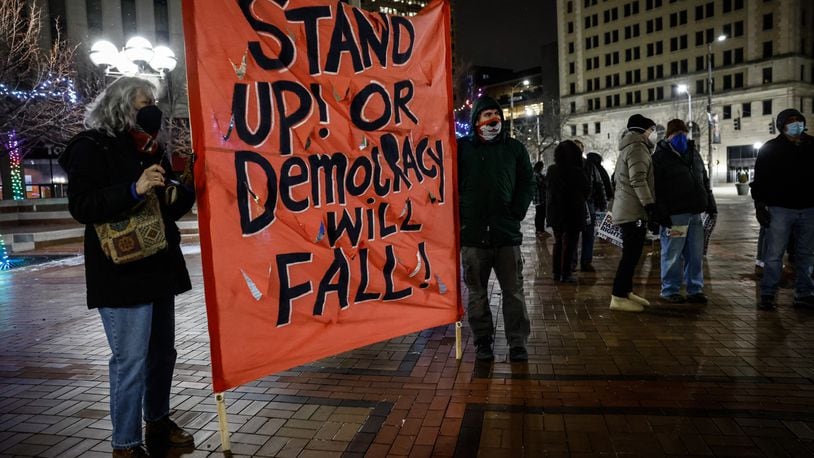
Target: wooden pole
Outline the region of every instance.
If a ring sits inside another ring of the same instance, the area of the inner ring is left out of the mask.
[[[230,435],[228,429],[228,420],[225,403],[225,396],[223,392],[215,394],[219,424],[219,428],[222,447],[223,451],[226,452],[230,451]]]
[[[462,322],[458,320],[455,324],[455,337],[456,359],[461,361],[463,352],[462,343]]]

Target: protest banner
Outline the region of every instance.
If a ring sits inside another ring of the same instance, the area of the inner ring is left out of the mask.
[[[334,0],[208,0],[183,2],[193,147],[198,157],[195,167],[202,260],[210,338],[214,390],[218,392],[279,371],[382,340],[455,321],[461,317],[455,154],[451,91],[450,2],[435,0],[414,18],[365,11]]]

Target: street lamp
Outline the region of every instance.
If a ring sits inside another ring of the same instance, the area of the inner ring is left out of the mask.
[[[707,66],[708,71],[707,92],[707,107],[708,129],[708,165],[710,185],[714,185],[713,170],[713,162],[712,141],[713,137],[712,132],[712,113],[711,109],[712,101],[713,84],[712,67],[713,64],[712,59],[712,42],[708,43]],[[717,42],[722,42],[726,40],[726,35],[722,34],[717,37]]]
[[[536,122],[536,138],[537,156],[537,160],[540,161],[541,150],[540,152],[541,145],[540,128],[539,109],[533,109],[530,107],[526,107],[525,112],[526,116],[530,116],[534,115]]]
[[[678,93],[686,93],[688,97],[688,123],[690,123],[689,128],[688,137],[691,141],[693,139],[692,126],[693,121],[692,120],[692,103],[691,94],[688,85],[684,84],[678,84],[677,89]]]
[[[91,48],[89,56],[94,65],[104,67],[106,75],[121,76],[136,76],[157,77],[161,79],[175,68],[177,64],[177,59],[173,51],[165,46],[154,46],[145,38],[136,36],[129,39],[121,51],[113,43],[103,40],[97,41]]]
[[[515,89],[522,85],[522,86],[526,87],[530,85],[530,81],[527,79],[513,85],[510,91],[510,134],[513,139],[515,137],[514,130],[514,102],[513,95]]]

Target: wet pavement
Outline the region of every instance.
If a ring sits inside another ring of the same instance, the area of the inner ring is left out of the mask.
[[[475,363],[473,342],[464,322],[464,360],[454,359],[454,324],[404,336],[261,379],[226,393],[233,456],[337,457],[432,456],[487,457],[592,456],[814,456],[814,311],[791,307],[792,290],[781,288],[776,312],[757,311],[754,257],[757,229],[749,196],[736,196],[732,186],[717,189],[720,213],[705,267],[709,304],[669,306],[657,301],[659,289],[657,245],[646,247],[634,290],[654,303],[642,314],[609,311],[611,283],[620,251],[603,241],[597,244],[594,273],[578,273],[578,284],[553,283],[550,266],[551,238],[534,238],[531,214],[524,225],[525,284],[532,326],[528,364],[508,362],[508,350],[499,318],[495,363]],[[109,352],[97,313],[85,309],[82,257],[0,272],[0,456],[110,456],[107,369]],[[172,398],[175,421],[195,434],[197,449],[177,452],[170,456],[222,456],[214,398],[211,390],[208,344],[199,251],[194,239],[186,237],[184,246],[195,288],[177,299],[177,363]],[[500,291],[493,278],[490,292],[494,310],[500,304]],[[63,247],[66,252],[76,252],[76,244]],[[59,246],[47,248],[49,253],[60,253]]]

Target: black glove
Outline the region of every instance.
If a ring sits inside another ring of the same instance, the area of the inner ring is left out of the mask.
[[[765,227],[769,227],[770,222],[771,218],[768,208],[764,203],[759,201],[755,201],[755,208],[756,218],[761,226]]]
[[[645,206],[645,210],[647,214],[647,229],[654,234],[659,234],[659,226],[660,226],[657,208],[655,204],[649,204]]]

